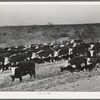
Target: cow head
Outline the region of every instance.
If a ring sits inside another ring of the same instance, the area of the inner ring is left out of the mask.
[[[87,58],[87,65],[90,65],[91,63],[91,58]]]
[[[32,53],[32,55],[31,59],[34,59],[36,57],[36,53]]]
[[[66,60],[66,62],[64,66],[65,67],[66,67],[71,64],[68,62],[70,60]]]
[[[39,48],[38,44],[35,48],[35,49],[39,49]]]
[[[30,57],[27,57],[27,60],[30,60]]]
[[[6,65],[10,63],[9,58],[8,57],[4,57],[5,61],[4,59],[4,65]]]
[[[90,45],[90,49],[91,49],[96,45],[92,44]]]
[[[15,69],[18,67],[11,67],[12,75],[15,75]]]
[[[68,53],[69,55],[73,54],[73,49],[71,48],[69,48],[69,52]]]
[[[93,57],[95,52],[94,50],[90,50],[90,57]]]
[[[74,42],[73,47],[76,47],[77,45],[77,43],[75,43]]]
[[[64,47],[63,43],[61,46],[60,44],[60,47]]]
[[[72,40],[71,39],[70,43],[74,43],[76,41]]]
[[[60,48],[58,51],[54,51],[54,57],[57,57],[59,54]]]

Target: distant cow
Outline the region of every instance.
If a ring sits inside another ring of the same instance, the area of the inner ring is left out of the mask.
[[[21,61],[25,61],[29,58],[30,61],[30,58],[28,57],[28,53],[22,53],[20,54],[15,54],[10,56],[9,60],[12,66],[13,66],[17,65],[15,64]]]
[[[99,67],[100,61],[100,56],[96,56],[92,58],[91,59],[91,63],[95,66]]]
[[[51,50],[44,50],[36,54],[45,62],[49,62],[52,61],[53,53],[55,51]]]
[[[21,62],[16,66],[17,68],[12,67],[12,73],[14,74],[9,76],[13,79],[12,80],[13,82],[15,78],[19,78],[20,82],[22,81],[22,76],[29,74],[31,79],[33,74],[35,79],[36,76],[35,75],[36,71],[35,73],[35,63],[32,61],[25,61],[27,62],[23,61]]]
[[[8,70],[8,69],[10,66],[9,58],[10,54],[8,53],[4,53],[0,54],[0,70],[1,68],[3,73],[4,70]]]
[[[83,43],[81,43],[81,44],[73,48],[73,54],[74,56],[85,55],[85,54],[87,51],[87,44]]]

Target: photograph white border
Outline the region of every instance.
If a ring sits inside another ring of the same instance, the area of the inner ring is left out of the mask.
[[[100,99],[100,92],[66,92],[68,91],[62,92],[49,92],[51,91],[47,92],[40,92],[42,91],[38,92],[33,92],[35,91],[31,92],[23,92],[25,91],[21,92],[10,92],[12,91],[7,92],[1,91],[0,94],[0,99]],[[0,2],[0,5],[100,5],[100,2]]]

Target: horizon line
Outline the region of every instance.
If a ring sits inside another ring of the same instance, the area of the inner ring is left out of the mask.
[[[95,24],[100,24],[100,23],[77,23],[71,24],[73,23],[65,24],[53,24],[52,21],[50,25],[49,22],[46,24],[34,24],[22,25],[6,25],[0,26],[0,28],[3,27],[16,27],[29,26],[42,26],[55,25],[53,26],[58,25],[82,25]]]

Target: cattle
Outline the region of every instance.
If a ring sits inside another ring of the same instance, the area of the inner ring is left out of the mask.
[[[53,59],[53,62],[61,60],[59,58],[59,53],[60,49],[57,51],[54,50],[54,53],[52,61]]]
[[[13,80],[14,82],[15,78],[19,78],[20,82],[22,81],[22,76],[29,74],[31,79],[34,74],[34,78],[36,78],[35,65],[36,64],[32,61],[28,61],[24,62],[26,61],[22,61],[16,65],[16,68],[12,67],[12,73],[14,74],[9,76],[12,78],[12,82]]]
[[[74,56],[85,55],[86,55],[86,53],[88,50],[88,44],[84,43],[81,43],[79,44],[71,49],[74,49],[72,51]]]
[[[91,58],[90,62],[95,66],[96,66],[97,68],[100,63],[100,56],[96,56],[92,58]]]
[[[14,66],[21,61],[24,61],[23,57],[19,54],[15,54],[11,56],[10,55],[9,59],[11,66]]]
[[[78,47],[74,47],[73,50],[73,55],[76,56],[83,54],[84,56],[85,50],[86,49],[81,46],[76,46]]]
[[[0,70],[4,69],[3,68],[4,61],[4,57],[0,56]]]
[[[3,53],[1,54],[0,55],[0,68],[2,71],[3,73],[4,70],[8,70],[10,66],[9,58],[10,54],[11,53]]]
[[[52,59],[54,51],[52,50],[44,50],[37,53],[37,54],[39,57],[40,58],[43,60],[45,61],[43,62],[52,62]]]
[[[67,55],[69,51],[69,48],[65,47],[63,49],[62,47],[59,51],[59,56]]]
[[[34,58],[32,59],[35,63],[40,64],[41,64],[45,63],[43,59],[39,58]]]
[[[91,50],[95,51],[95,52],[97,56],[100,52],[100,43],[98,42],[96,42],[94,46],[93,46]]]
[[[85,43],[83,40],[79,39],[73,39],[69,41],[54,41],[49,43],[39,44],[33,44],[24,46],[24,45],[8,47],[4,48],[0,48],[0,54],[1,58],[0,63],[0,68],[4,70],[9,68],[9,66],[13,67],[17,65],[21,62],[23,61],[26,62],[31,60],[32,61],[38,64],[42,64],[46,62],[50,62],[48,63],[55,61],[65,60],[67,61],[68,59],[68,64],[65,65],[68,65],[63,68],[61,68],[61,70],[65,70],[63,69],[70,70],[72,72],[76,70],[80,71],[85,69],[90,71],[95,67],[93,66],[98,66],[99,62],[100,63],[98,60],[94,65],[94,60],[90,65],[87,58],[96,59],[97,55],[99,55],[100,51],[100,42],[95,42]]]
[[[87,64],[87,61],[85,57],[83,56],[78,56],[74,57],[70,60],[68,61],[68,65],[64,66],[68,68],[64,68],[64,69],[69,70],[72,72],[75,70],[78,70],[79,71],[83,69],[83,66],[84,68]],[[62,69],[62,68],[61,67],[61,69]]]
[[[51,50],[52,46],[51,47],[48,43],[44,43],[41,47],[40,45],[40,49],[43,50]]]

